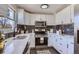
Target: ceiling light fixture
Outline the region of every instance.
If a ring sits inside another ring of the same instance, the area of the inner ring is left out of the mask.
[[[42,4],[41,7],[42,9],[46,9],[50,6],[47,4]]]

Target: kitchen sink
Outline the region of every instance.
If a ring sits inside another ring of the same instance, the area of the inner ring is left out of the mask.
[[[24,39],[28,36],[18,36],[14,39]]]

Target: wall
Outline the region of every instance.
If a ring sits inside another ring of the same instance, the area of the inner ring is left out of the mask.
[[[74,10],[75,8],[74,12],[75,16],[74,14],[74,39],[75,43],[74,41],[75,46],[73,47],[75,47],[74,51],[75,49],[75,53],[79,53],[79,44],[77,42],[77,30],[79,30],[79,5],[75,5],[75,6]]]

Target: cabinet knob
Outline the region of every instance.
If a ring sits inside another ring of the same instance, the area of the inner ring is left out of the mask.
[[[57,43],[57,38],[56,41]]]
[[[72,41],[71,44],[74,44]]]
[[[59,44],[62,45],[62,43]]]
[[[62,38],[59,39],[62,40]]]
[[[64,52],[62,50],[59,51]]]

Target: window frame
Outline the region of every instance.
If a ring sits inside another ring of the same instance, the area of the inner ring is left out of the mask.
[[[13,8],[9,7],[8,8],[8,19],[13,20],[15,20],[15,10]],[[11,18],[9,13],[11,12],[9,12],[10,8],[12,12],[13,10],[13,18]]]

